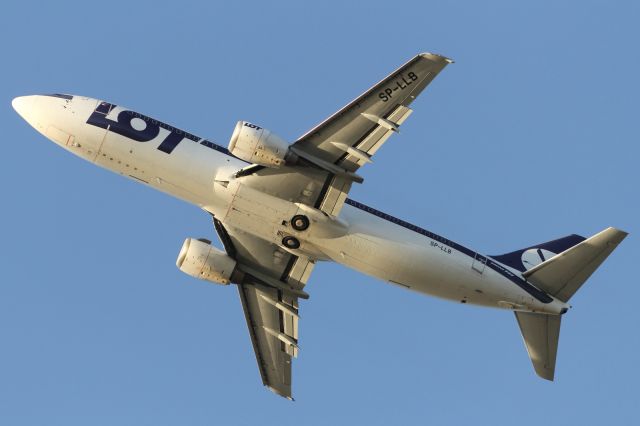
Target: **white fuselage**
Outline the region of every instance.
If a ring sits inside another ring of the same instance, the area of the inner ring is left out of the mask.
[[[273,211],[295,212],[299,207],[286,200],[269,200],[278,206],[275,210],[253,209],[254,220],[246,224],[237,221],[228,213],[231,199],[230,191],[237,191],[242,179],[227,185],[221,185],[216,182],[233,180],[232,175],[248,164],[228,154],[226,149],[190,134],[134,112],[127,113],[125,127],[132,129],[132,135],[107,124],[122,118],[121,112],[130,110],[86,97],[58,95],[54,96],[27,96],[14,99],[14,107],[33,127],[65,149],[91,162],[198,206],[211,213],[224,223],[279,244],[277,224],[282,218],[273,217]],[[569,305],[541,292],[523,279],[520,272],[430,232],[387,215],[352,200],[347,200],[338,219],[346,228],[346,232],[330,235],[309,233],[301,236],[302,248],[316,254],[317,260],[331,260],[380,279],[423,293],[465,303],[527,311],[562,313]],[[253,191],[257,199],[271,196]]]

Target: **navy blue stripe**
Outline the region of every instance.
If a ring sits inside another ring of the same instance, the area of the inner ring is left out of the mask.
[[[208,140],[204,140],[200,142],[200,144],[209,148],[217,151],[229,156],[239,159],[231,154],[227,148],[216,144]],[[243,161],[245,160],[240,160]]]

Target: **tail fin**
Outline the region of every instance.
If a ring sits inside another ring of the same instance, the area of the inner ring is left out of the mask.
[[[523,272],[568,249],[582,242],[585,238],[575,234],[547,242],[504,254],[490,257],[497,261],[513,268],[519,271]]]
[[[523,277],[541,289],[566,303],[628,234],[623,231],[613,228],[608,228],[595,235],[572,245],[549,258],[540,254],[541,259],[538,264],[529,268],[522,273]],[[561,320],[561,316],[557,315],[523,312],[514,312],[530,358],[537,374],[544,379],[553,381]],[[548,243],[558,247],[570,244],[575,235]],[[545,250],[541,245],[538,251]],[[523,265],[525,258],[522,253]]]
[[[552,381],[554,377],[556,358],[559,336],[561,320],[562,317],[558,315],[534,313],[522,312],[514,312],[527,350],[537,375],[544,379]]]

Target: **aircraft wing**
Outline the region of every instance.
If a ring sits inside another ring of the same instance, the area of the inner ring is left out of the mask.
[[[422,53],[413,58],[368,90],[302,136],[293,145],[294,152],[302,151],[353,172],[365,163],[369,162],[370,158],[410,115],[412,110],[408,107],[425,88],[451,60],[442,56],[429,53]]]
[[[275,196],[315,207],[331,215],[337,216],[351,187],[352,182],[363,182],[355,171],[364,164],[370,162],[372,157],[382,145],[400,126],[413,111],[408,107],[413,101],[451,60],[437,54],[423,53],[413,58],[338,111],[306,133],[293,143],[290,149],[303,160],[304,166],[287,166],[276,169],[255,165],[247,167],[236,176],[244,178],[243,183]]]
[[[237,229],[226,227],[214,218],[215,228],[228,254],[238,262],[238,266],[245,274],[245,279],[238,285],[239,293],[261,377],[264,385],[274,392],[286,398],[292,399],[291,382],[292,358],[296,357],[298,352],[298,297],[308,298],[307,294],[302,290],[315,264],[307,258],[290,254],[275,245]]]

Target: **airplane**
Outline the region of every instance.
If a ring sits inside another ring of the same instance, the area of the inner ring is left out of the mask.
[[[292,361],[299,353],[299,299],[309,299],[305,287],[317,262],[332,261],[405,289],[453,301],[513,311],[535,371],[543,379],[554,380],[561,317],[569,310],[571,297],[628,234],[611,226],[588,238],[576,234],[499,255],[486,255],[347,197],[352,184],[364,182],[357,169],[366,164],[412,113],[411,103],[452,60],[439,54],[420,53],[291,144],[269,130],[247,121],[237,122],[227,148],[117,104],[81,96],[62,94],[23,96],[13,99],[12,105],[19,115],[40,133],[69,152],[100,166],[197,206],[209,214],[224,251],[218,249],[206,238],[186,238],[178,254],[177,267],[187,275],[213,283],[237,286],[263,385],[278,395],[292,400]]]

